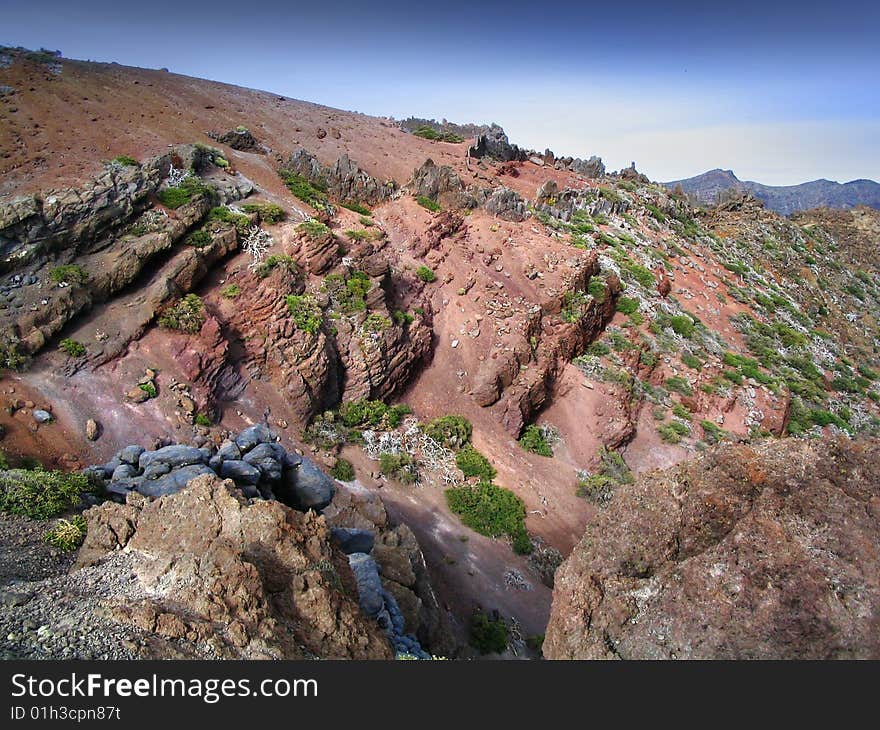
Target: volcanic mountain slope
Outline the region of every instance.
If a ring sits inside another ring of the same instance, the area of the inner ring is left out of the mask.
[[[844,183],[821,179],[790,186],[772,186],[750,181],[740,181],[731,170],[714,169],[695,177],[663,183],[667,188],[674,189],[679,188],[694,201],[706,205],[713,205],[731,194],[750,193],[763,202],[768,209],[784,215],[819,207],[846,209],[861,206],[880,208],[880,184],[872,180],[864,179],[854,180]]]
[[[530,154],[510,144],[497,126],[462,144],[423,139],[380,119],[172,74],[7,51],[0,71],[2,155],[0,331],[5,365],[19,367],[4,374],[3,448],[13,457],[39,456],[46,466],[70,468],[105,462],[125,444],[189,440],[218,445],[226,433],[266,418],[288,447],[312,451],[318,461],[348,480],[345,458],[361,487],[379,493],[391,517],[410,525],[424,551],[439,599],[462,631],[473,608],[499,609],[520,638],[543,633],[549,610],[553,568],[617,492],[627,490],[633,473],[674,464],[714,441],[760,439],[773,435],[877,430],[879,282],[876,261],[860,254],[856,283],[846,280],[851,251],[864,251],[877,212],[861,209],[851,219],[788,221],[746,198],[704,214],[633,171],[606,176],[600,162]],[[486,495],[509,506],[503,525],[475,518],[467,496]],[[519,497],[512,503],[487,480]]]

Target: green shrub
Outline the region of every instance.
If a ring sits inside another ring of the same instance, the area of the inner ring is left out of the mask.
[[[362,399],[343,403],[339,409],[339,415],[344,425],[351,428],[371,428],[392,429],[397,427],[402,421],[404,416],[412,412],[409,406],[400,403],[390,407],[380,400],[373,400]]]
[[[459,516],[463,523],[477,532],[490,537],[497,537],[505,535],[511,538],[524,554],[532,551],[531,541],[526,548],[523,537],[528,540],[524,522],[525,518],[525,508],[522,501],[512,492],[489,482],[484,482],[447,489],[445,493],[448,505],[451,511]]]
[[[80,265],[72,264],[68,264],[55,267],[49,271],[50,278],[54,283],[83,284],[87,282],[89,278],[88,274]]]
[[[693,320],[688,315],[675,315],[670,318],[670,326],[674,332],[686,338],[690,339],[693,335],[695,326]]]
[[[221,290],[221,296],[228,299],[232,299],[236,298],[241,295],[242,291],[240,286],[234,283],[228,285]]]
[[[423,427],[423,433],[444,446],[454,449],[459,449],[469,442],[472,434],[472,425],[465,417],[457,415],[448,415],[436,418]]]
[[[586,349],[586,354],[597,357],[601,357],[607,355],[611,352],[611,348],[605,343],[601,341],[595,341]]]
[[[243,211],[249,214],[256,214],[261,221],[268,223],[276,223],[285,220],[286,216],[285,210],[280,206],[275,203],[251,203],[241,206]]]
[[[381,454],[379,459],[380,471],[383,475],[393,478],[404,484],[412,484],[418,481],[418,473],[417,466],[412,457],[405,453],[398,453],[394,454],[385,452]]]
[[[190,234],[186,239],[186,244],[199,248],[210,244],[213,240],[211,234],[203,229],[199,229]]]
[[[611,477],[601,474],[589,474],[585,472],[579,472],[576,493],[578,497],[584,498],[594,504],[601,505],[607,504],[612,498],[614,489],[618,483]]]
[[[674,444],[680,443],[683,437],[690,434],[690,429],[684,424],[678,421],[673,421],[669,423],[661,424],[657,429],[658,433],[663,441],[667,443]]]
[[[441,210],[440,204],[430,198],[426,196],[416,196],[416,202],[423,207],[432,212],[437,212]]]
[[[682,362],[688,367],[695,370],[701,370],[703,363],[701,359],[689,352],[684,352],[681,356]]]
[[[301,223],[297,226],[297,230],[305,234],[310,240],[318,240],[332,234],[328,226],[316,220],[308,220]]]
[[[196,413],[194,420],[194,424],[198,426],[207,427],[212,426],[212,421],[206,414],[202,413]]]
[[[475,477],[485,481],[491,481],[496,476],[497,472],[486,457],[469,443],[464,445],[456,455],[456,465],[462,472],[466,478]]]
[[[205,321],[204,304],[199,296],[191,293],[187,295],[172,306],[166,309],[159,317],[158,322],[161,327],[193,334],[199,332]]]
[[[359,203],[355,202],[346,202],[341,204],[342,207],[357,213],[363,216],[369,216],[373,213],[369,208]]]
[[[70,520],[60,519],[56,525],[44,535],[45,542],[65,552],[71,551],[77,548],[83,541],[86,535],[87,527],[85,518],[81,515],[75,515]]]
[[[0,511],[29,517],[33,519],[47,519],[63,513],[79,503],[81,493],[94,491],[86,475],[54,471],[17,469],[0,472]]]
[[[334,464],[330,471],[332,477],[340,481],[347,482],[353,481],[355,478],[355,473],[354,468],[350,461],[340,457],[336,459]]]
[[[410,324],[414,321],[414,317],[412,314],[398,310],[393,313],[393,318],[395,322],[398,326],[405,326]]]
[[[464,137],[448,131],[439,131],[427,125],[422,125],[412,132],[413,135],[419,137],[433,141],[438,141],[452,143],[459,143],[464,141]]]
[[[699,421],[704,433],[703,439],[710,444],[714,444],[726,439],[728,436],[727,432],[713,422],[708,420]]]
[[[321,210],[326,208],[328,203],[326,191],[326,186],[319,182],[311,181],[300,175],[282,169],[279,173],[287,188],[292,192],[294,196],[316,209]]]
[[[323,314],[314,296],[306,294],[304,295],[290,295],[285,298],[290,314],[297,328],[308,333],[313,334],[317,333],[321,326],[323,319]]]
[[[667,389],[685,396],[689,396],[693,395],[693,390],[692,388],[686,379],[680,376],[673,376],[666,379],[665,386]]]
[[[86,353],[86,349],[84,345],[70,338],[64,338],[59,344],[59,349],[64,352],[70,357],[77,358],[84,356]]]
[[[113,158],[112,162],[116,163],[123,166],[132,167],[139,167],[140,163],[135,159],[129,156],[125,155],[120,155]]]
[[[226,206],[218,206],[211,209],[208,214],[207,219],[208,223],[214,223],[215,227],[219,224],[225,224],[234,226],[239,234],[243,235],[247,233],[252,224],[250,218],[246,215],[242,213],[238,213]]]
[[[172,209],[176,209],[190,202],[195,197],[202,195],[213,195],[213,189],[207,185],[200,179],[194,176],[190,176],[181,182],[178,186],[165,188],[157,193],[157,197],[164,206]]]
[[[145,383],[138,384],[139,389],[145,392],[151,399],[157,397],[158,393],[156,386],[153,382],[149,382]]]
[[[388,330],[391,326],[391,320],[378,313],[372,313],[367,316],[362,325],[362,331],[369,333],[378,333]]]
[[[508,631],[507,626],[503,619],[499,617],[494,619],[481,612],[475,612],[471,619],[469,634],[469,644],[483,655],[494,653],[502,653],[507,649],[508,641]]]
[[[297,268],[295,262],[290,256],[284,255],[271,255],[254,268],[254,273],[257,277],[262,279],[268,277],[274,269],[280,267],[292,273],[297,273]]]
[[[624,297],[619,297],[616,304],[616,311],[628,315],[635,313],[639,307],[639,300],[634,298]]]
[[[674,416],[682,420],[691,421],[691,413],[684,405],[680,403],[673,404],[672,412]]]
[[[552,457],[553,453],[550,445],[546,440],[541,428],[535,424],[531,424],[525,430],[518,442],[519,446],[525,450],[545,457]]]
[[[434,271],[425,265],[420,265],[416,270],[416,275],[418,279],[426,283],[431,283],[437,280],[437,277]]]

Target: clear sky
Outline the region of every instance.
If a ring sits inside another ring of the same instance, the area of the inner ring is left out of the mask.
[[[792,184],[822,177],[842,181],[858,178],[880,179],[880,0],[771,0],[683,1],[523,2],[508,0],[366,3],[349,0],[173,1],[77,0],[0,0],[0,44],[60,49],[65,56],[156,68],[273,91],[284,95],[376,115],[435,117],[461,122],[499,122],[518,145],[574,156],[601,155],[611,170],[633,162],[653,179],[668,180],[691,176],[715,167],[734,169],[739,177],[769,184]]]

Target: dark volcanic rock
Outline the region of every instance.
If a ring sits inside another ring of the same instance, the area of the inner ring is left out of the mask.
[[[489,157],[503,162],[514,161],[523,161],[527,159],[529,153],[510,143],[506,134],[500,126],[494,125],[476,137],[474,145],[469,150],[469,155],[476,158]]]
[[[710,659],[775,658],[880,658],[880,440],[797,440],[790,438],[754,446],[727,444],[672,470],[647,474],[615,496],[609,507],[590,522],[582,540],[556,574],[553,605],[544,647],[547,658],[697,658]]]

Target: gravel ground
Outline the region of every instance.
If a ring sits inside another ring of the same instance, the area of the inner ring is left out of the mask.
[[[76,553],[63,553],[44,543],[43,535],[52,525],[51,521],[41,522],[22,517],[0,514],[0,659],[122,659],[159,658],[175,647],[153,635],[119,623],[110,618],[109,606],[114,603],[136,601],[145,595],[133,571],[134,554],[115,552],[99,565],[68,574]],[[182,655],[194,655],[193,647],[176,647]]]

